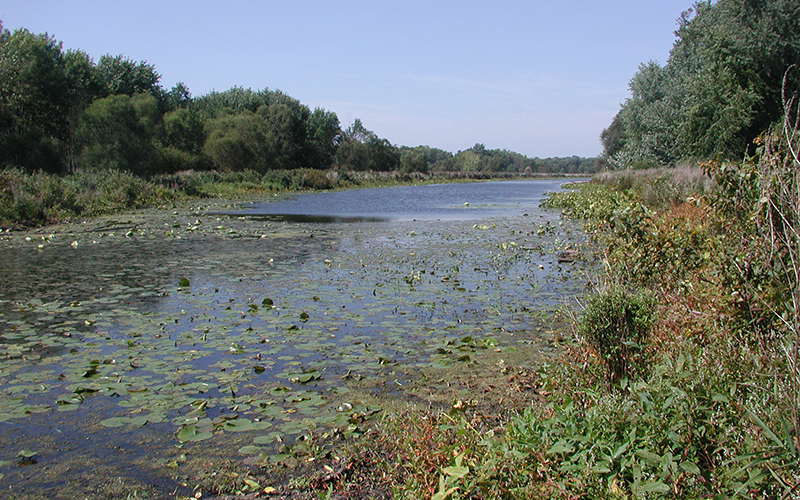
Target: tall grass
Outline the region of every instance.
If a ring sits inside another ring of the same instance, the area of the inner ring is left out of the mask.
[[[40,226],[79,216],[96,215],[145,206],[171,198],[172,193],[132,174],[117,171],[97,172],[81,172],[65,177],[40,172],[32,175],[26,174],[19,170],[7,169],[0,171],[0,227]]]

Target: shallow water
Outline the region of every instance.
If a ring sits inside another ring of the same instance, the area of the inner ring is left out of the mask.
[[[367,222],[425,220],[470,221],[484,218],[516,215],[524,212],[530,207],[536,207],[549,191],[557,190],[559,181],[542,180],[538,181],[513,181],[407,186],[326,193],[306,194],[270,203],[255,203],[234,213],[271,220],[283,220],[295,222]]]
[[[537,206],[545,192],[559,189],[555,180],[411,187],[306,195],[282,203],[249,205],[239,210],[185,208],[156,220],[146,214],[102,228],[0,241],[0,484],[3,490],[32,498],[83,495],[110,477],[124,477],[125,488],[161,492],[181,489],[176,456],[214,453],[237,460],[270,455],[310,429],[337,428],[350,433],[379,409],[375,403],[388,395],[402,399],[419,386],[422,371],[476,363],[488,352],[529,352],[545,357],[551,348],[546,335],[549,313],[583,293],[591,263],[558,263],[556,252],[580,243],[582,232]],[[309,217],[310,222],[262,219],[268,213]],[[17,457],[22,449],[36,452],[34,465]]]

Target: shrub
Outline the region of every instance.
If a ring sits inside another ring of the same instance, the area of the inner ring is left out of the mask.
[[[654,297],[650,292],[644,291],[630,292],[622,286],[612,285],[591,298],[579,321],[578,330],[582,336],[598,353],[606,365],[609,382],[616,383],[633,375],[642,375],[645,369],[647,336],[654,321],[655,303]]]

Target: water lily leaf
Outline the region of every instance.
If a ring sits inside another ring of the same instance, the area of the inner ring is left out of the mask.
[[[195,425],[191,424],[182,427],[176,434],[177,439],[181,442],[198,441],[204,440],[212,437],[212,433],[210,432],[199,431]]]
[[[280,437],[280,433],[274,432],[269,434],[255,437],[252,441],[256,444],[269,444],[278,442]]]
[[[255,456],[246,458],[243,462],[247,465],[263,466],[268,464],[270,461],[270,456],[267,452],[261,451]],[[270,493],[266,491],[266,487],[264,492]]]
[[[239,432],[252,430],[256,427],[253,422],[247,419],[236,419],[234,420],[227,420],[220,428],[228,432]]]
[[[190,286],[190,282],[187,278],[183,277],[184,278],[180,278],[179,283],[179,287],[185,288]]]
[[[114,428],[123,426],[131,423],[131,419],[127,417],[111,417],[100,421],[100,425],[110,428]]]
[[[304,384],[308,383],[312,381],[318,380],[322,377],[320,375],[312,372],[307,372],[309,373],[292,374],[287,377],[292,383],[297,383]]]

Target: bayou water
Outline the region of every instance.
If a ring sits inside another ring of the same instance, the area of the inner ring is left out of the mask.
[[[584,259],[564,263],[558,253],[579,248],[582,231],[538,205],[548,192],[560,190],[559,180],[535,180],[372,189],[303,195],[237,205],[208,203],[137,212],[60,228],[4,236],[0,243],[0,498],[101,498],[131,491],[166,497],[192,493],[191,474],[217,459],[254,464],[273,459],[301,436],[333,429],[342,434],[356,433],[390,401],[425,401],[426,387],[464,368],[510,356],[534,366],[553,353],[552,318],[556,309],[573,306],[586,287],[592,264]]]

